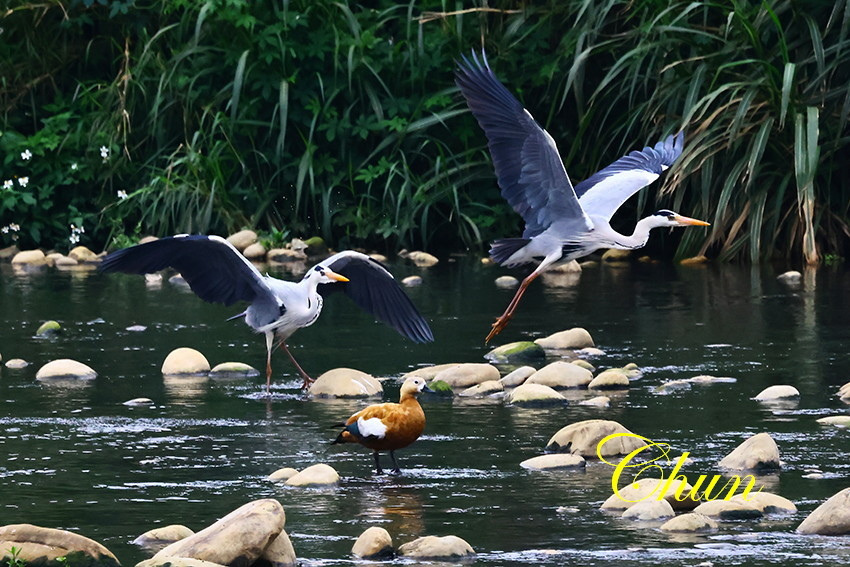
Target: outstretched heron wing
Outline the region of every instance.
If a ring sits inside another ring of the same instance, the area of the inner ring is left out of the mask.
[[[230,305],[238,301],[254,302],[258,300],[275,301],[274,295],[257,269],[235,248],[226,240],[218,236],[194,235],[181,235],[164,238],[116,251],[108,255],[99,266],[101,272],[120,272],[136,274],[152,273],[170,267],[180,272],[195,294],[205,301]]]
[[[335,291],[344,291],[359,307],[375,316],[378,320],[391,327],[404,336],[417,343],[432,342],[434,338],[428,324],[392,275],[381,263],[364,254],[353,251],[346,251],[335,254],[320,264],[349,279],[350,281],[319,285],[318,291],[324,298]]]
[[[471,111],[486,135],[501,194],[525,221],[526,225],[523,237],[533,237],[544,231],[556,220],[579,222],[588,229],[593,228],[578,201],[553,139],[496,77],[490,68],[483,52],[480,57],[473,51],[471,60],[463,55],[456,72],[456,82],[466,100]]]
[[[575,186],[575,190],[581,206],[588,215],[609,220],[628,198],[657,179],[682,154],[684,135],[682,131],[675,135],[671,135],[659,142],[653,147],[646,147],[639,151],[632,151]]]

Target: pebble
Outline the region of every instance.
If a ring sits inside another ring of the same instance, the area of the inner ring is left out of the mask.
[[[422,276],[416,275],[412,275],[406,277],[402,279],[401,283],[406,287],[413,287],[420,286],[423,282]]]

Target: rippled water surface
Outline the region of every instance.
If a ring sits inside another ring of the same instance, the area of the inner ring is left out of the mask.
[[[263,367],[265,343],[240,322],[224,322],[236,309],[203,303],[188,291],[168,284],[150,289],[141,277],[49,271],[20,276],[0,265],[0,352],[5,360],[21,357],[33,363],[22,371],[3,368],[0,374],[0,484],[3,524],[24,522],[76,531],[108,546],[126,566],[147,557],[129,542],[152,527],[181,522],[197,531],[249,500],[273,496],[286,507],[288,533],[304,565],[347,565],[352,541],[370,525],[387,528],[397,545],[423,535],[458,535],[477,550],[476,566],[621,564],[827,565],[848,563],[848,538],[799,537],[793,531],[805,515],[832,494],[850,485],[850,446],[846,429],[818,427],[815,418],[849,411],[834,395],[850,369],[849,282],[846,270],[807,273],[803,291],[784,289],[768,268],[677,268],[665,265],[586,269],[577,283],[552,279],[532,286],[501,342],[532,338],[575,326],[587,327],[605,354],[590,360],[600,369],[636,362],[645,372],[627,393],[613,395],[610,409],[579,406],[528,409],[506,406],[501,400],[423,399],[428,422],[423,438],[398,454],[404,473],[399,477],[373,475],[370,452],[358,446],[331,446],[334,425],[365,404],[360,401],[308,400],[299,393],[300,382],[283,354],[276,354],[273,397],[264,397],[264,378],[225,381],[163,378],[158,369],[170,349],[185,345],[202,351],[212,363],[235,360]],[[611,466],[591,461],[583,472],[529,473],[518,463],[540,453],[553,433],[570,422],[599,417],[617,420],[635,432],[692,455],[686,474],[714,474],[716,462],[748,436],[766,430],[777,440],[785,465],[781,473],[761,478],[767,489],[794,500],[798,514],[724,523],[714,535],[676,536],[599,511],[599,504],[610,495]],[[396,399],[400,374],[434,363],[484,361],[483,337],[512,294],[492,284],[503,271],[461,257],[421,272],[425,283],[409,293],[432,324],[437,343],[415,346],[371,320],[343,297],[334,297],[315,326],[295,334],[289,344],[304,367],[314,374],[345,365],[385,378],[386,399]],[[318,461],[333,465],[344,479],[338,488],[321,490],[290,489],[264,479],[280,467],[302,468]],[[100,373],[86,384],[35,382],[35,373],[45,361],[68,357],[87,363]],[[799,403],[769,406],[750,399],[771,384],[794,384],[802,393]],[[660,383],[703,374],[734,378],[735,382],[658,392]],[[58,319],[65,333],[47,340],[33,337],[39,323]],[[140,396],[154,399],[154,407],[127,407],[121,403]],[[418,270],[402,263],[391,266],[399,278]],[[812,468],[821,470],[824,478],[803,478]],[[574,402],[594,395],[574,391]]]

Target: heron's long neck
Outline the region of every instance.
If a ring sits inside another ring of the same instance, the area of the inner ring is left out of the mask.
[[[603,228],[597,223],[596,228],[606,239],[610,240],[609,248],[628,249],[635,249],[643,247],[648,240],[651,229],[657,227],[654,217],[647,217],[638,222],[635,227],[634,232],[630,235],[625,235],[617,232],[606,223]]]

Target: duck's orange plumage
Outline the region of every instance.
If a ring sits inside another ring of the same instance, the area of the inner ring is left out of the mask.
[[[373,450],[378,475],[383,472],[379,462],[379,451],[388,451],[395,467],[394,472],[399,473],[399,468],[395,459],[394,451],[405,447],[417,440],[424,430],[425,422],[425,414],[417,399],[418,394],[423,391],[430,391],[422,378],[410,377],[403,383],[400,392],[400,399],[398,403],[386,403],[371,405],[349,417],[339,435],[333,443],[357,443]]]

